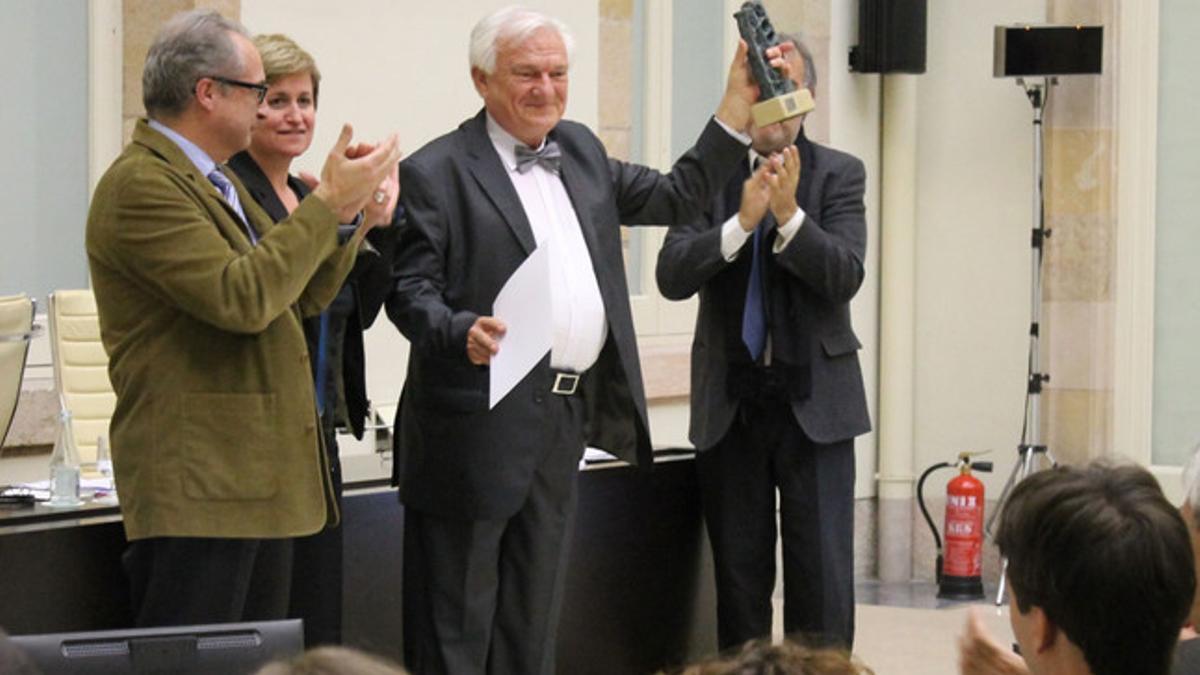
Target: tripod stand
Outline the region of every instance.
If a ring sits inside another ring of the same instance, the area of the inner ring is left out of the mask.
[[[1019,481],[1037,470],[1037,456],[1043,455],[1053,467],[1056,462],[1041,438],[1041,395],[1043,386],[1050,376],[1041,370],[1040,330],[1042,283],[1042,267],[1045,241],[1052,233],[1045,227],[1044,188],[1044,115],[1051,87],[1057,85],[1057,78],[1049,77],[1038,83],[1027,84],[1023,78],[1017,80],[1017,84],[1023,88],[1033,108],[1034,160],[1034,180],[1031,285],[1031,305],[1030,340],[1028,357],[1026,402],[1021,441],[1018,446],[1018,459],[1010,474],[994,509],[986,524],[985,532],[988,537],[993,537],[993,526],[1011,491]],[[1004,600],[1007,563],[1004,559],[995,604],[1000,606]]]

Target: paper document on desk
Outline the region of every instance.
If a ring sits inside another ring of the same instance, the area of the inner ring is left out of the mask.
[[[493,315],[505,324],[506,331],[499,345],[499,351],[490,361],[489,409],[494,408],[532,369],[552,347],[551,300],[547,251],[544,245],[534,250],[508,280],[497,296],[493,306]]]

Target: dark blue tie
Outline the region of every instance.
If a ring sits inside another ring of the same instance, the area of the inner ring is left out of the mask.
[[[317,353],[317,361],[315,383],[315,389],[318,414],[323,417],[325,412],[326,396],[328,384],[328,350],[330,313],[328,309],[320,313]]]
[[[742,326],[742,339],[753,361],[758,362],[765,348],[767,332],[763,292],[764,264],[762,248],[765,228],[769,227],[770,218],[765,218],[755,229],[751,238],[751,267],[745,297]]]

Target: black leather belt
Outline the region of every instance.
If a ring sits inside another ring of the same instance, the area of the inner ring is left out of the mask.
[[[558,395],[567,396],[575,395],[578,391],[582,375],[578,373],[554,370],[550,370],[553,377],[551,388],[551,392]]]

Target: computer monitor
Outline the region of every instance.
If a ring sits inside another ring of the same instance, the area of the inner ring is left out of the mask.
[[[9,636],[46,675],[86,675],[173,673],[183,674],[218,673],[236,675],[252,673],[271,660],[297,655],[304,650],[302,620],[294,620],[87,632]]]

